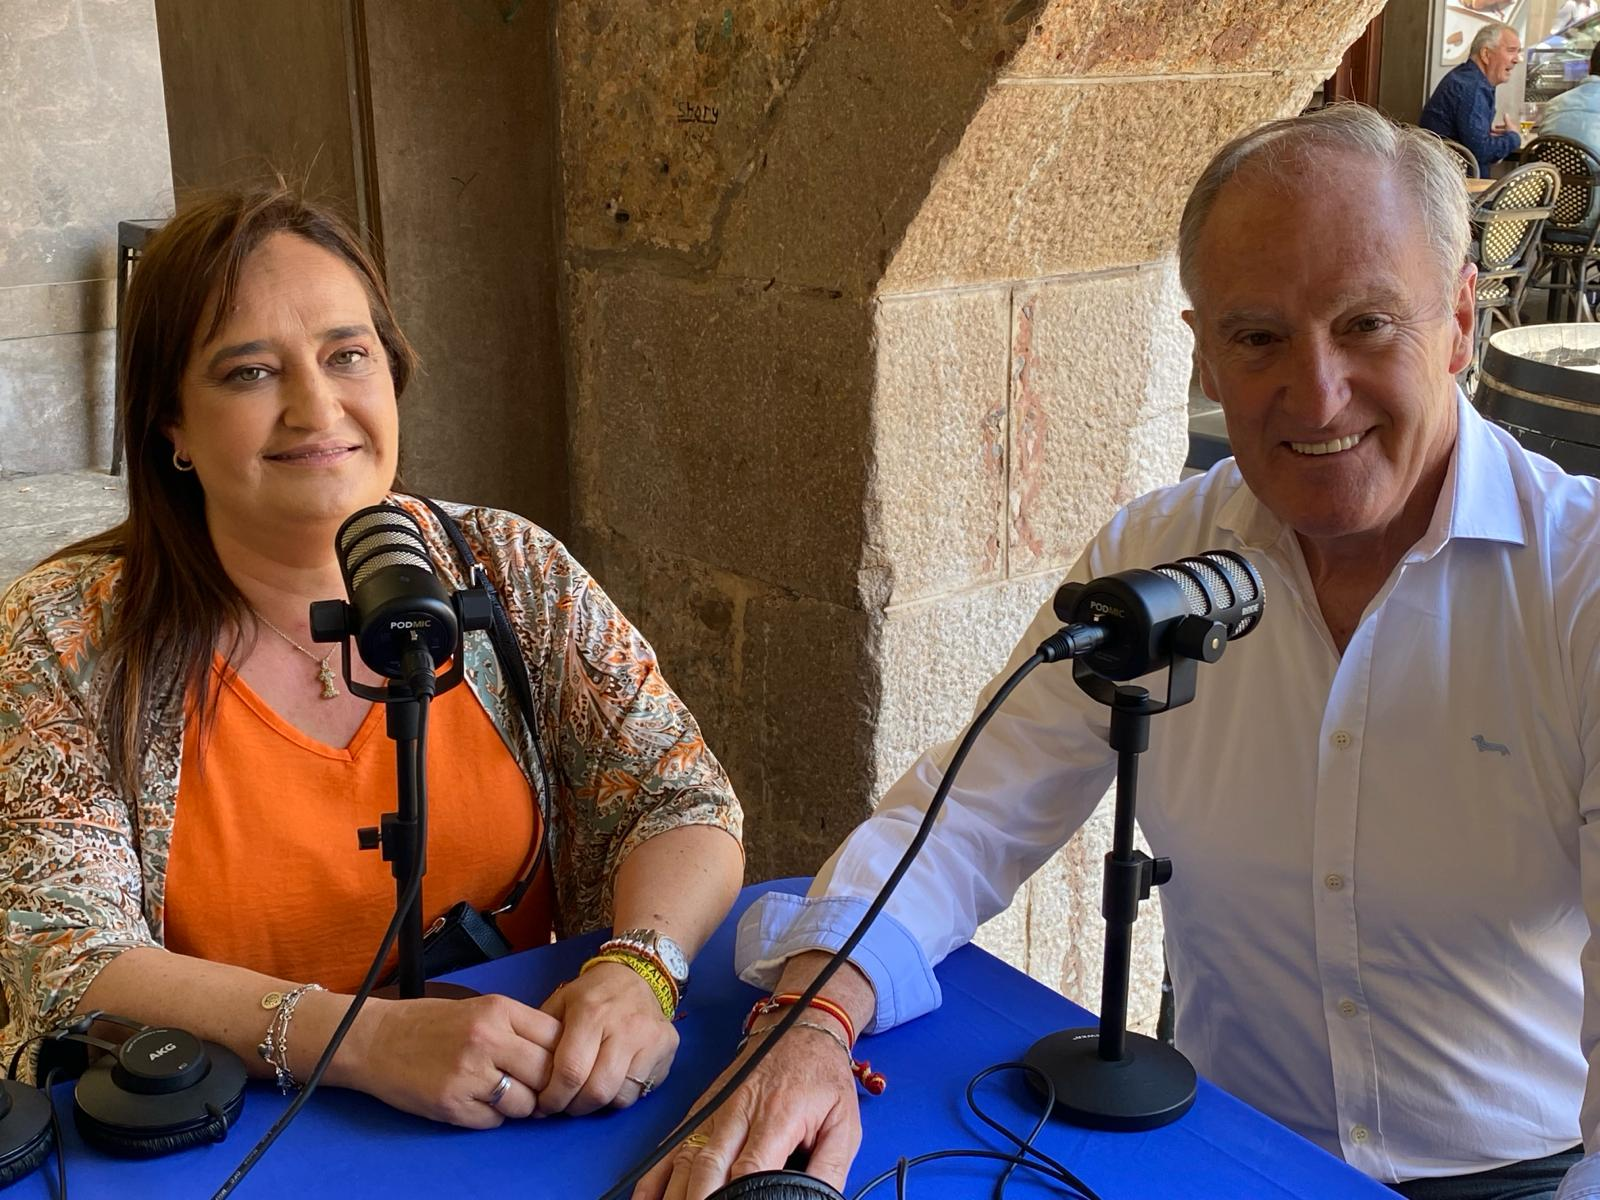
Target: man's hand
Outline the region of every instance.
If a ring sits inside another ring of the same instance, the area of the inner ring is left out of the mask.
[[[814,1030],[795,1026],[778,1041],[754,1072],[698,1132],[708,1138],[704,1146],[683,1145],[646,1175],[636,1187],[632,1200],[702,1200],[731,1179],[761,1171],[781,1168],[795,1149],[804,1147],[809,1153],[808,1173],[842,1189],[862,1137],[855,1083],[848,1059],[834,1040]],[[704,1104],[763,1040],[760,1034],[694,1105]]]
[[[632,1200],[702,1200],[728,1180],[760,1171],[781,1168],[797,1148],[809,1153],[808,1173],[841,1189],[862,1139],[856,1088],[849,1057],[828,1034],[796,1025],[777,1042],[749,1078],[698,1131],[705,1144],[681,1146],[640,1181]],[[871,1024],[876,1008],[876,994],[868,978],[849,963],[831,977],[823,994],[847,1012],[857,1032]],[[823,951],[806,951],[789,959],[775,993],[804,993],[833,956]],[[695,1109],[706,1103],[769,1034],[756,1032],[747,1048],[695,1104]],[[834,1018],[817,1011],[800,1019],[828,1026]],[[778,1024],[777,1014],[764,1018],[761,1030]]]
[[[1496,122],[1491,127],[1491,134],[1498,135],[1511,131],[1512,127],[1509,117],[1506,114],[1502,113],[1497,116]]]
[[[649,985],[634,971],[621,963],[601,962],[557,990],[541,1008],[561,1025],[561,1037],[556,1045],[549,1084],[538,1095],[538,1114],[545,1115],[561,1112],[582,1116],[605,1106],[626,1107],[637,1101],[647,1085],[652,1088],[667,1077],[680,1039]]]

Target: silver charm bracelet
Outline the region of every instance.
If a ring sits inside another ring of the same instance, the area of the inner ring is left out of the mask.
[[[277,1086],[284,1095],[300,1086],[288,1064],[288,1051],[287,1038],[289,1026],[299,1001],[308,992],[325,990],[320,984],[311,983],[299,986],[285,993],[274,991],[267,993],[261,1000],[262,1008],[274,1011],[263,1041],[256,1047],[262,1059],[273,1067]]]

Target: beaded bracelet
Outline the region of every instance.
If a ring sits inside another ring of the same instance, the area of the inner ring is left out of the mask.
[[[313,983],[298,986],[286,993],[275,991],[269,992],[261,999],[261,1008],[274,1011],[263,1040],[257,1047],[260,1057],[274,1069],[275,1081],[281,1093],[286,1095],[299,1086],[288,1064],[287,1037],[290,1023],[301,998],[309,992],[326,990],[320,985]]]
[[[670,1021],[675,1019],[678,1008],[678,998],[676,989],[669,976],[648,958],[630,951],[613,950],[598,954],[588,960],[580,969],[580,976],[599,963],[612,962],[628,967],[641,977],[651,989],[661,1007],[664,1017]]]

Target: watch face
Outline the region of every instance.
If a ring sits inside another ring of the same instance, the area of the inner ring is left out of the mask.
[[[680,982],[688,978],[689,964],[682,950],[673,939],[659,935],[656,940],[656,951],[670,974]]]

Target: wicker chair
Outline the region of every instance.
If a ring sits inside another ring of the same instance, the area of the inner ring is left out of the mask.
[[[1456,141],[1446,138],[1440,137],[1441,144],[1451,153],[1456,163],[1462,171],[1465,178],[1481,178],[1482,174],[1480,164],[1471,149]]]
[[[1491,324],[1497,319],[1508,328],[1520,324],[1520,309],[1525,288],[1534,268],[1537,247],[1545,221],[1550,216],[1561,187],[1560,173],[1548,163],[1531,163],[1515,168],[1482,195],[1471,216],[1476,232],[1478,272],[1475,296],[1476,313],[1474,367],[1478,366]]]
[[[1561,187],[1552,213],[1545,223],[1536,267],[1528,288],[1548,291],[1551,301],[1550,318],[1561,322],[1573,314],[1578,321],[1597,319],[1587,294],[1600,285],[1600,158],[1583,143],[1556,136],[1536,138],[1524,151],[1524,160],[1547,163],[1560,173]]]

